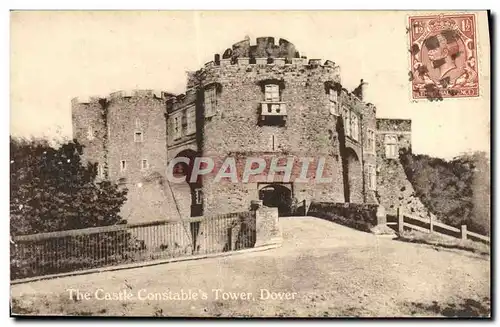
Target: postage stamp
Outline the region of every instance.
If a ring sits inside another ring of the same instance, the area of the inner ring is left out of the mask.
[[[412,85],[412,99],[439,99],[457,97],[479,97],[478,68],[476,46],[476,22],[474,14],[437,14],[425,16],[409,16],[409,23],[410,52],[411,64],[410,78]]]

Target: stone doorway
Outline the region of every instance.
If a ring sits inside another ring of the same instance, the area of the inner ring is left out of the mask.
[[[346,203],[363,203],[363,173],[362,166],[357,154],[353,149],[348,147],[346,148],[343,160],[344,161],[343,170],[344,195],[344,199]]]
[[[263,205],[270,207],[277,207],[279,215],[282,216],[290,215],[292,212],[292,191],[291,184],[281,183],[274,183],[272,184],[265,184],[259,185],[259,200],[263,200]]]
[[[198,154],[194,150],[188,149],[177,154],[176,157],[184,157],[190,159],[190,164],[188,165],[182,162],[177,164],[173,167],[173,175],[176,177],[185,177],[185,182],[181,183],[172,184],[172,188],[174,189],[174,194],[179,206],[182,207],[183,217],[187,211],[188,217],[203,216],[202,189],[201,179],[194,182],[190,182],[194,161]]]

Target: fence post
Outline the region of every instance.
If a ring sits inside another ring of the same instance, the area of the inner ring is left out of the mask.
[[[461,239],[463,240],[467,240],[467,226],[465,225],[461,225]]]
[[[399,234],[402,234],[404,230],[404,218],[403,213],[400,206],[399,208],[398,206],[397,210],[398,224],[398,230]]]
[[[434,226],[432,225],[434,225],[433,222],[433,217],[431,213],[429,211],[429,217],[430,233],[433,233]]]

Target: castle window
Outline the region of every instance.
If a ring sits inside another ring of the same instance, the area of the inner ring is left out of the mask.
[[[88,126],[87,133],[87,139],[89,140],[93,140],[94,138],[94,133],[93,128],[92,126]]]
[[[338,95],[337,91],[333,89],[329,89],[328,97],[329,96],[330,113],[334,115],[339,115],[338,108]]]
[[[271,147],[272,151],[276,151],[277,145],[277,139],[275,135],[271,135],[270,141],[271,145]]]
[[[216,112],[217,100],[216,88],[215,87],[211,87],[211,88],[206,89],[204,95],[205,116],[206,117],[210,117],[214,116]]]
[[[136,118],[135,121],[135,127],[136,129],[140,129],[141,127],[141,123],[139,118]]]
[[[279,102],[280,100],[279,85],[275,84],[269,84],[265,85],[265,101],[268,102]]]
[[[276,126],[285,126],[287,113],[286,110],[286,104],[283,102],[281,102],[280,89],[280,85],[276,83],[272,83],[264,84],[264,82],[260,85],[263,87],[264,95],[264,100],[265,101],[261,102],[260,119],[258,123],[259,125]]]
[[[202,199],[203,201],[202,194],[202,189],[200,188],[194,190],[194,203],[200,205],[198,204],[202,204]]]
[[[368,185],[369,190],[376,190],[376,169],[375,165],[367,165],[367,169]]]
[[[147,159],[142,159],[141,162],[141,170],[147,170],[149,168],[149,164]]]
[[[143,142],[143,133],[140,131],[136,131],[134,134],[134,142],[138,143]]]
[[[174,139],[178,139],[181,138],[182,134],[182,119],[181,115],[175,115],[177,116],[173,117],[173,125],[174,131],[173,135]]]
[[[358,141],[359,139],[359,120],[358,115],[353,112],[351,112],[351,122],[350,120],[351,126],[351,136],[354,140]]]
[[[367,129],[367,137],[366,148],[367,152],[371,153],[375,153],[375,147],[376,149],[375,142],[375,131],[372,129]]]
[[[343,119],[344,130],[345,136],[351,136],[350,119],[350,109],[344,106],[343,109],[342,117]]]
[[[397,136],[395,135],[385,135],[384,141],[385,147],[385,154],[386,158],[395,159],[397,159],[399,155],[398,152]]]
[[[97,176],[100,178],[104,178],[104,165],[102,164],[98,164],[97,167]]]
[[[120,172],[125,172],[127,167],[126,162],[126,160],[121,160],[120,163]]]
[[[187,119],[187,123],[186,132],[188,135],[196,132],[196,113],[195,108],[194,106],[187,109],[186,113]]]

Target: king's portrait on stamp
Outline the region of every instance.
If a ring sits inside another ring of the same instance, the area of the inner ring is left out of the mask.
[[[411,69],[412,95],[413,99],[428,98],[431,93],[443,98],[458,97],[478,97],[478,65],[476,57],[475,19],[474,14],[461,14],[449,15],[437,14],[428,16],[409,16],[410,27],[409,31],[411,46],[410,50],[411,56]]]

